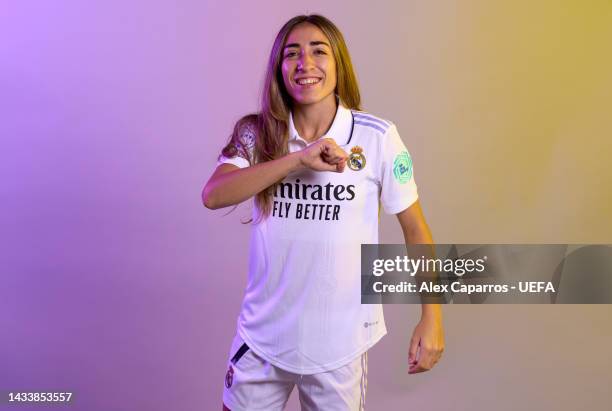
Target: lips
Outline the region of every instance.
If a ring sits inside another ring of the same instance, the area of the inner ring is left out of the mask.
[[[310,87],[315,85],[319,83],[322,79],[318,77],[300,77],[300,78],[293,79],[297,85],[303,87]]]

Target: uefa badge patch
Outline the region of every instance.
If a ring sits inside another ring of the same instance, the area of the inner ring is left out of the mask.
[[[393,168],[393,174],[395,178],[400,184],[404,184],[410,180],[412,176],[412,159],[407,151],[403,151],[396,156],[394,161]]]
[[[351,148],[351,153],[348,160],[348,167],[352,170],[357,171],[361,170],[365,167],[366,163],[366,159],[363,153],[363,149],[359,146],[355,146]]]
[[[228,389],[229,388],[231,387],[233,383],[233,379],[234,371],[232,366],[230,365],[226,374],[225,379],[225,385]]]

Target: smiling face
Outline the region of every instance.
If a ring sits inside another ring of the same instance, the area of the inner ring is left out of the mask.
[[[285,88],[296,104],[304,105],[317,103],[329,99],[333,99],[337,81],[336,64],[329,40],[318,27],[310,23],[301,23],[293,28],[287,37],[283,51],[281,69]]]

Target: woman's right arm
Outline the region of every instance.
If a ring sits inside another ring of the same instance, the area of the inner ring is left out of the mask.
[[[328,171],[343,172],[348,156],[331,138],[323,138],[310,145],[303,150],[287,154],[281,158],[261,163],[248,167],[240,168],[232,164],[220,164],[206,184],[202,192],[202,201],[207,208],[214,209],[235,205],[248,199],[284,178],[290,173],[301,169],[308,168],[317,171]]]

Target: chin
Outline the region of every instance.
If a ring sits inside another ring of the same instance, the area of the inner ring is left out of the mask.
[[[322,100],[320,99],[313,99],[307,98],[309,99],[294,99],[295,103],[302,105],[309,105],[317,103]]]
[[[297,104],[304,105],[308,105],[318,103],[322,101],[324,101],[327,96],[300,96],[296,97],[293,97],[294,102]]]

